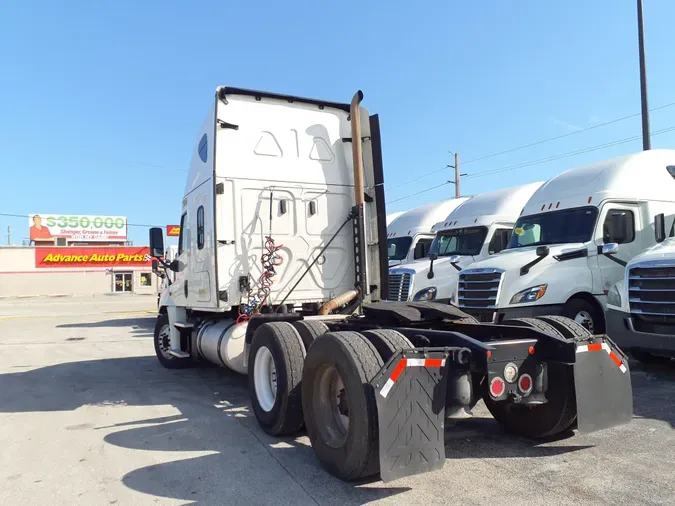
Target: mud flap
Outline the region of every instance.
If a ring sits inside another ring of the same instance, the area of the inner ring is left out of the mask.
[[[633,402],[631,378],[627,357],[619,349],[606,335],[594,336],[592,343],[576,343],[574,375],[577,409],[577,423],[579,433],[588,433],[629,423],[633,416]]]
[[[445,465],[444,426],[448,362],[453,360],[452,355],[447,350],[429,351],[405,350],[394,355],[371,382],[375,389],[378,415],[380,472],[383,483],[404,477],[440,469]]]

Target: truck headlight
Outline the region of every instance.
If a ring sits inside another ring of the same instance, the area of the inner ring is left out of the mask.
[[[618,287],[615,283],[609,290],[607,294],[607,304],[613,306],[621,308],[621,298]]]
[[[431,300],[435,299],[437,291],[437,287],[429,287],[424,289],[417,292],[413,297],[413,301],[420,301]]]
[[[511,299],[510,303],[512,304],[527,303],[536,301],[543,297],[546,292],[547,284],[543,284],[530,287],[526,289],[515,294]]]

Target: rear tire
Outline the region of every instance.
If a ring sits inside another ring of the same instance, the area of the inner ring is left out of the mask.
[[[368,339],[355,332],[331,332],[323,335],[314,341],[306,357],[302,381],[302,403],[307,433],[319,462],[331,474],[347,482],[379,473],[379,443],[377,411],[374,388],[368,383],[378,373],[383,363],[378,351]]]
[[[191,358],[181,358],[172,356],[168,352],[170,345],[169,341],[170,325],[168,314],[164,313],[158,316],[155,326],[153,339],[155,352],[160,364],[167,369],[181,369],[193,366]]]
[[[321,335],[327,333],[329,330],[326,324],[320,321],[314,320],[299,320],[291,323],[299,334],[304,344],[305,350],[308,350],[313,341]]]
[[[248,375],[249,393],[254,413],[261,428],[267,433],[274,436],[293,434],[302,428],[303,420],[300,383],[302,378],[305,349],[301,338],[296,329],[289,322],[273,322],[263,324],[254,332],[248,359]]]
[[[542,316],[535,318],[552,326],[561,334],[565,337],[577,341],[585,340],[594,335],[585,327],[576,321],[562,316],[553,315],[549,316]]]
[[[547,364],[548,382],[548,389],[546,393],[547,403],[536,405],[526,405],[509,402],[499,402],[492,400],[488,391],[486,381],[483,393],[483,399],[488,409],[496,421],[500,423],[507,431],[520,436],[531,438],[541,438],[553,436],[569,429],[573,426],[576,420],[576,401],[575,397],[573,367],[565,364],[550,362]],[[516,318],[505,321],[501,324],[512,324],[532,327],[547,333],[564,337],[555,327],[541,320],[532,318]]]
[[[383,363],[387,363],[390,358],[398,352],[404,349],[414,348],[413,344],[400,332],[390,329],[375,329],[362,332],[362,335],[368,339],[373,345],[382,359]]]

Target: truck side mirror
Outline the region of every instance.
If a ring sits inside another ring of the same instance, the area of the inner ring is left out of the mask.
[[[453,255],[449,257],[449,261],[454,268],[459,271],[463,269],[457,264],[461,261],[461,256],[459,255]]]
[[[156,257],[160,257],[164,255],[164,251],[163,232],[162,228],[158,227],[152,227],[149,231],[149,242],[150,252],[151,256]]]
[[[152,270],[153,272],[157,272],[158,271],[159,263],[157,259],[153,259],[152,262]]]
[[[428,255],[428,256],[430,260],[430,267],[427,276],[428,279],[432,279],[434,276],[433,266],[434,262],[438,258],[438,254],[434,252]]]
[[[654,219],[655,231],[655,239],[657,243],[663,242],[666,238],[665,223],[665,217],[663,212],[659,214],[655,215]]]
[[[616,243],[607,243],[602,245],[601,250],[601,254],[606,256],[611,255],[618,253],[619,249],[619,245]]]
[[[610,240],[614,243],[620,243],[624,242],[627,237],[627,224],[623,214],[619,212],[615,212],[610,216],[609,229],[609,234]]]
[[[550,251],[549,247],[546,245],[541,245],[543,246],[538,246],[536,249],[536,255],[540,257],[544,257],[548,255]]]

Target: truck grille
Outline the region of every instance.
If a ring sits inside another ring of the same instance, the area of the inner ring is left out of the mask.
[[[629,305],[635,329],[642,332],[671,334],[675,333],[675,266],[644,263],[633,266],[628,273]]]
[[[504,271],[500,269],[465,269],[459,273],[458,288],[458,304],[459,308],[478,309],[496,309],[498,296]]]
[[[389,293],[388,300],[395,301],[407,301],[409,296],[410,288],[412,284],[412,273],[408,272],[402,272],[389,272]]]

